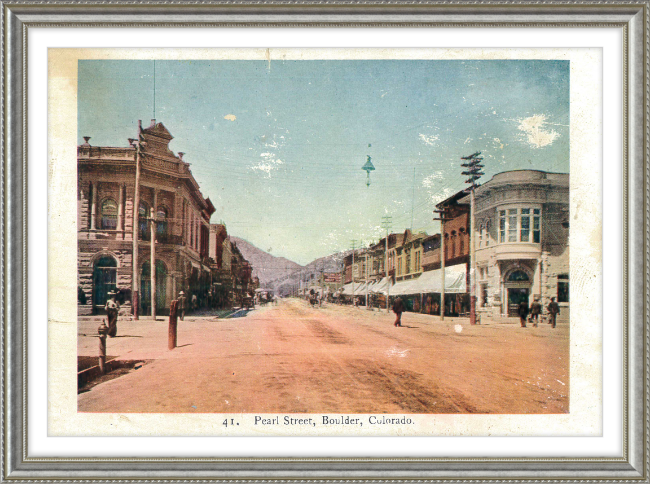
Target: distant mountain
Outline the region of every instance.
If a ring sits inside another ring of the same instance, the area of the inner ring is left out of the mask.
[[[231,241],[235,243],[243,255],[253,266],[253,276],[259,277],[261,287],[272,289],[277,293],[283,295],[289,294],[293,289],[299,286],[300,281],[319,280],[321,272],[341,272],[344,258],[349,252],[342,252],[319,258],[304,266],[282,257],[276,257],[258,248],[244,239],[230,235]]]
[[[318,281],[320,277],[321,272],[332,272],[341,273],[343,266],[343,259],[350,251],[337,253],[328,256],[319,258],[300,268],[284,276],[271,281],[267,284],[274,289],[277,294],[283,295],[287,295],[300,286],[300,281]]]
[[[235,242],[245,259],[250,262],[253,268],[253,276],[257,276],[260,281],[260,287],[265,287],[272,281],[284,278],[299,270],[303,267],[292,261],[282,257],[276,257],[262,250],[245,240],[234,236],[230,236],[231,241]]]

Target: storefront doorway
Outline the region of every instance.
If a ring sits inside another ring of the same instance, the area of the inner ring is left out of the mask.
[[[527,272],[517,268],[508,274],[504,283],[507,294],[507,312],[509,317],[518,316],[519,314],[519,305],[523,301],[528,302],[531,288],[530,278]]]
[[[530,290],[527,288],[508,288],[508,317],[518,317],[518,309],[521,302],[524,301],[528,302],[529,298],[529,294]]]
[[[101,256],[95,263],[93,269],[93,308],[95,313],[103,310],[108,298],[108,292],[116,290],[116,282],[117,262],[112,256]]]

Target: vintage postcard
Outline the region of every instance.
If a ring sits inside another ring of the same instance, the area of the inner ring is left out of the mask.
[[[65,166],[76,182],[74,212],[68,203],[65,250],[76,250],[74,291],[67,285],[76,324],[75,350],[77,379],[61,402],[68,410],[49,420],[54,434],[146,435],[148,418],[165,416],[157,435],[547,435],[600,433],[600,369],[583,364],[598,355],[600,341],[583,326],[601,324],[598,308],[585,309],[601,269],[600,197],[588,188],[598,181],[589,171],[589,137],[578,137],[594,121],[575,92],[590,90],[589,66],[600,61],[598,53],[588,50],[523,51],[390,51],[264,50],[168,51],[105,54],[61,49],[50,51],[51,87],[68,75],[65,92],[74,94],[72,125],[49,129],[55,146],[65,139]],[[108,414],[126,416],[119,429],[100,424]]]

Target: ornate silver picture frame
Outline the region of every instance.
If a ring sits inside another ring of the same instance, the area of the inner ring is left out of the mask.
[[[3,270],[2,313],[3,442],[2,479],[28,481],[192,481],[196,480],[329,481],[353,480],[370,481],[547,481],[647,482],[650,464],[648,375],[650,371],[648,309],[650,302],[648,262],[650,214],[650,172],[649,75],[650,3],[609,1],[597,2],[380,2],[163,2],[84,2],[55,0],[48,2],[2,2],[3,50],[3,130],[2,265]],[[104,456],[99,449],[96,457],[31,455],[29,446],[28,389],[28,323],[33,325],[27,310],[29,298],[39,297],[28,292],[28,220],[33,207],[28,207],[28,91],[27,87],[28,37],[30,29],[127,27],[141,29],[165,27],[219,29],[238,27],[322,27],[355,27],[361,31],[383,27],[430,29],[461,28],[571,28],[579,35],[584,28],[617,28],[623,39],[622,65],[623,132],[604,134],[622,139],[622,278],[623,282],[622,333],[622,427],[620,455],[573,457],[449,457],[433,450],[424,457],[367,456],[362,453],[353,457],[326,455],[306,458],[288,454],[273,458],[248,456],[176,457],[154,457]]]

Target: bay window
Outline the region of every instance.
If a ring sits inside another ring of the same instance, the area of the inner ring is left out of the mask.
[[[499,243],[506,243],[529,242],[536,243],[540,243],[541,239],[541,209],[528,207],[512,208],[499,211]]]

